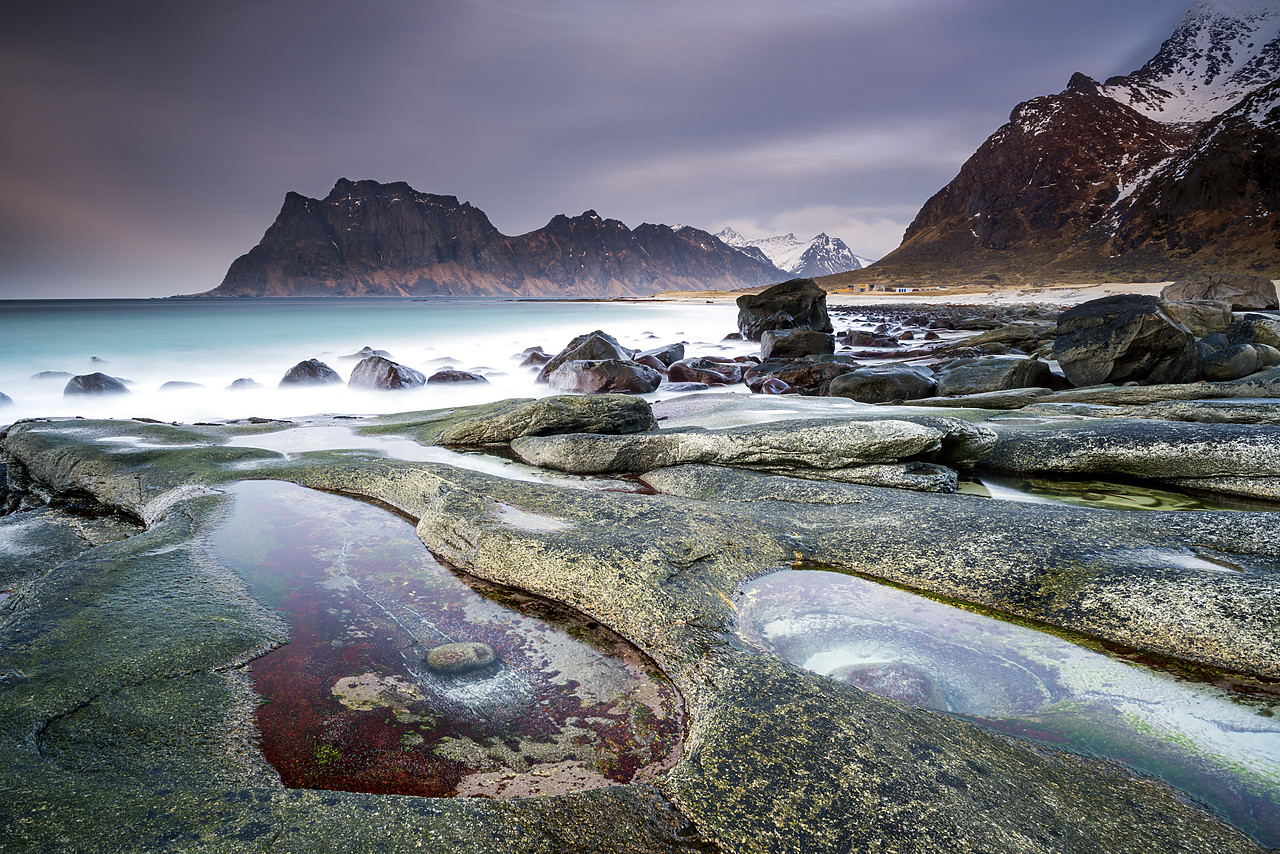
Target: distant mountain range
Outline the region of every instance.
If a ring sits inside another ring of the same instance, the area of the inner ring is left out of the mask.
[[[1150,61],[1133,73],[1099,82],[1077,72],[1062,93],[1032,99],[1015,107],[1008,122],[989,137],[948,185],[928,200],[907,230],[901,245],[871,268],[823,281],[826,287],[879,279],[921,281],[1159,280],[1198,270],[1238,270],[1280,277],[1280,5],[1273,0],[1200,0]]]
[[[502,235],[481,210],[452,196],[422,194],[403,182],[351,181],[343,178],[323,200],[289,192],[276,219],[257,246],[233,262],[221,284],[204,296],[476,296],[615,297],[648,295],[661,291],[728,290],[769,285],[791,277],[764,258],[732,248],[716,237],[697,228],[642,224],[634,229],[589,210],[576,217],[556,216],[543,228],[518,236]]]
[[[749,241],[729,226],[716,234],[724,243],[764,259],[795,277],[818,277],[860,269],[870,265],[873,261],[855,254],[842,240],[821,233],[807,242],[799,240],[794,233]],[[758,254],[752,253],[753,248]]]

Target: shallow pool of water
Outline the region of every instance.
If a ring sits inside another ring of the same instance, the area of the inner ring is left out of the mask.
[[[756,580],[739,592],[737,633],[750,645],[802,667],[868,691],[922,707],[949,712],[994,729],[1044,742],[1070,751],[1117,760],[1182,789],[1267,846],[1280,846],[1280,696],[1229,691],[1139,667],[1046,633],[955,608],[911,593],[831,571],[786,569]]]
[[[1058,479],[1039,477],[1013,477],[977,472],[960,482],[958,492],[1001,500],[1028,503],[1059,504],[1113,510],[1195,511],[1200,510],[1267,510],[1280,509],[1276,505],[1242,499],[1234,500],[1228,497],[1214,498],[1192,495],[1146,485],[1111,481]]]
[[[253,662],[252,672],[261,701],[257,714],[264,752],[289,787],[420,795],[510,797],[560,793],[645,779],[669,768],[678,756],[684,722],[679,696],[666,678],[637,650],[599,625],[543,601],[469,581],[435,561],[415,535],[411,522],[356,500],[266,481],[235,484],[233,506],[211,537],[216,555],[247,578],[258,598],[284,612],[290,624],[290,643]],[[424,661],[432,649],[456,643],[485,643],[497,659],[473,670],[453,673],[434,670]]]

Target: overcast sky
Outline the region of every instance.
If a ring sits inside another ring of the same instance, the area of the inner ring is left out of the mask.
[[[792,231],[805,240],[821,230],[844,239],[859,254],[876,258],[894,249],[917,210],[1022,100],[1062,90],[1074,70],[1101,79],[1137,69],[1174,29],[1192,0],[652,0],[368,0],[221,0],[217,2],[8,0],[0,15],[0,297],[164,296],[216,287],[231,261],[257,243],[289,190],[323,198],[338,178],[407,181],[419,191],[455,195],[483,209],[502,232],[515,235],[543,226],[554,214],[592,210],[627,223],[691,224],[714,232],[729,224],[750,238]]]

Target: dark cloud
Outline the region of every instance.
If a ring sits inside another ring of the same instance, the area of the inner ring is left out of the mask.
[[[0,296],[159,295],[212,288],[231,260],[258,240],[288,190],[323,196],[338,176],[408,181],[422,191],[456,194],[480,206],[508,234],[535,229],[556,213],[592,209],[627,222],[657,221],[759,232],[828,230],[872,257],[890,250],[917,209],[1022,99],[1060,90],[1074,70],[1100,78],[1134,69],[1170,34],[1188,1],[850,0],[839,2],[582,0],[352,3],[333,0],[224,0],[216,4],[48,1],[8,3],[0,13],[0,118]]]

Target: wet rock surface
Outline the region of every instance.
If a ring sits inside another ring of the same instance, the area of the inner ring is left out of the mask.
[[[426,379],[422,373],[378,355],[368,355],[354,367],[348,381],[348,387],[381,390],[398,390],[418,387],[425,383]]]
[[[806,480],[719,466],[682,465],[645,476],[660,495],[623,494],[512,481],[442,465],[330,452],[281,454],[224,444],[233,435],[250,439],[263,425],[187,428],[120,422],[18,424],[3,442],[5,451],[46,494],[84,493],[149,525],[142,535],[91,549],[44,579],[21,613],[0,619],[0,663],[31,678],[0,690],[0,760],[20,769],[0,806],[11,837],[32,848],[73,840],[84,849],[136,846],[138,839],[192,851],[213,841],[323,851],[339,838],[345,847],[408,851],[427,838],[440,850],[493,851],[926,851],[1258,851],[1257,845],[1166,786],[1110,764],[1026,744],[946,715],[882,698],[728,642],[740,584],[798,559],[837,566],[1150,651],[1275,679],[1279,524],[1272,513],[1114,513]],[[685,753],[670,771],[648,782],[525,801],[441,800],[282,788],[254,746],[256,699],[243,665],[285,640],[279,616],[192,546],[226,510],[226,497],[207,492],[247,474],[370,498],[417,520],[418,537],[437,555],[489,581],[560,602],[615,630],[649,656],[681,689],[690,715]],[[663,403],[664,427],[811,420],[838,406],[844,419],[927,418],[927,414],[829,399],[753,397],[732,405],[715,395]],[[933,428],[937,443],[978,450],[989,413],[957,409],[955,433]],[[387,431],[435,431],[480,418],[479,408],[467,415],[439,413],[384,420]]]
[[[1196,351],[1194,337],[1163,310],[1161,300],[1152,296],[1120,295],[1089,301],[1064,312],[1059,319],[1053,352],[1067,378],[1074,386],[1087,386],[1105,382],[1120,383],[1131,380],[1144,384],[1179,383],[1194,380],[1196,376]]]
[[[739,309],[738,324],[739,332],[746,340],[759,341],[765,331],[793,329],[807,329],[822,333],[831,333],[833,329],[826,308],[826,292],[811,279],[794,279],[765,289],[758,294],[741,296],[736,300]]]
[[[68,381],[64,389],[64,395],[98,394],[121,394],[129,391],[125,383],[118,379],[99,372],[90,374],[74,376]]]
[[[331,367],[316,359],[310,359],[299,363],[287,370],[278,386],[326,384],[341,383],[341,377]]]

